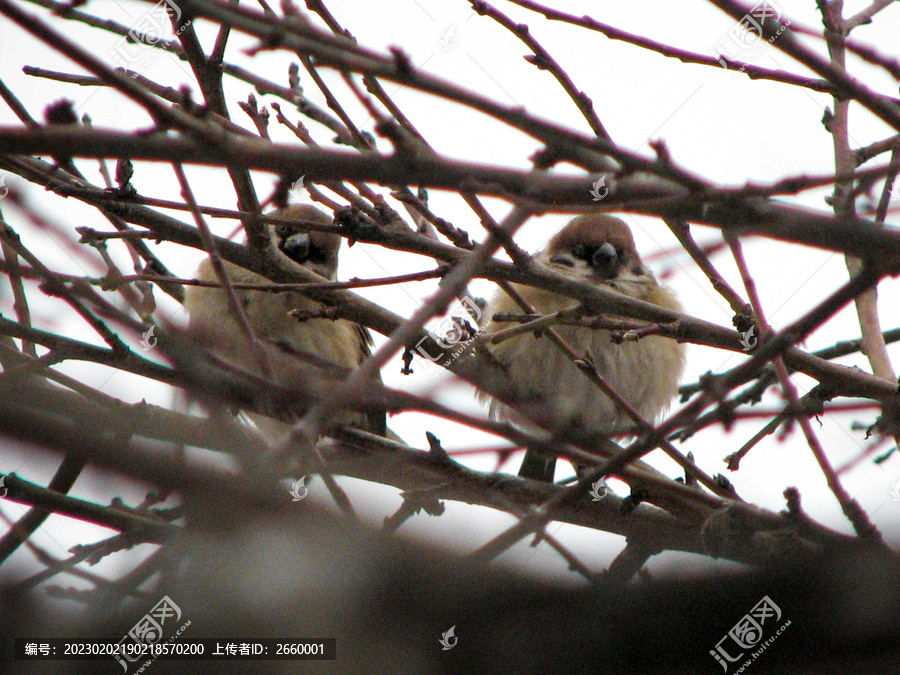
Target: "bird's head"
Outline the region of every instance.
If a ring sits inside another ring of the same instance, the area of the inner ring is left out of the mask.
[[[581,281],[605,285],[633,297],[643,297],[657,283],[651,272],[643,264],[636,250],[632,234],[626,223],[618,218],[603,214],[588,214],[574,218],[550,240],[549,244],[538,256],[539,261],[561,273]]]
[[[337,273],[338,252],[341,244],[341,237],[334,233],[311,230],[304,223],[332,225],[332,218],[315,207],[308,205],[293,205],[268,214],[292,222],[288,223],[271,224],[268,226],[271,245],[276,252],[292,262],[303,266],[330,280],[335,280]]]

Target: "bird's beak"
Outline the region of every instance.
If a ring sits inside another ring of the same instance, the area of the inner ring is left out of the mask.
[[[310,242],[308,233],[295,233],[283,241],[282,251],[291,259],[300,264],[305,262],[309,254]]]
[[[605,243],[594,252],[591,264],[591,268],[596,277],[603,280],[609,280],[613,279],[618,275],[619,269],[619,260],[615,249],[609,242]]]

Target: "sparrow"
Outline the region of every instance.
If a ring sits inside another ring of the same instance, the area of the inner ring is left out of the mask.
[[[606,214],[589,214],[573,218],[534,256],[535,262],[577,281],[607,288],[628,296],[680,312],[681,307],[673,291],[659,284],[638,255],[630,229],[621,219]],[[588,431],[608,437],[619,434],[634,426],[632,419],[594,384],[564,353],[545,336],[524,333],[492,345],[491,353],[515,384],[537,395],[540,403],[549,406],[559,419]],[[684,365],[684,349],[674,339],[653,335],[615,344],[608,330],[577,326],[557,325],[553,328],[580,354],[589,353],[598,372],[646,419],[652,422],[666,411],[675,396]],[[550,314],[576,306],[578,301],[535,287],[514,285],[526,301],[540,313]],[[489,303],[483,315],[484,331],[490,335],[511,325],[491,321],[494,314],[502,313],[522,313],[522,309],[502,289]],[[556,460],[527,450],[519,476],[553,482]],[[490,400],[490,414],[493,419],[504,419],[520,426],[529,426],[525,417],[498,401]]]
[[[304,385],[314,391],[330,382],[344,379],[349,371],[357,367],[370,355],[371,337],[366,328],[345,319],[313,318],[303,319],[296,317],[297,312],[320,313],[326,306],[296,291],[274,292],[234,288],[235,294],[260,345],[274,382],[285,387]],[[188,336],[226,364],[260,378],[266,376],[254,349],[229,305],[224,289],[207,286],[190,286],[186,292],[185,305],[189,315]],[[336,280],[341,237],[334,233],[310,230],[303,226],[303,220],[331,226],[332,218],[311,205],[293,205],[268,214],[293,222],[289,224],[268,224],[269,259],[284,270],[299,265],[330,281]],[[335,422],[352,426],[381,435],[385,434],[385,414],[344,410],[335,417]],[[288,419],[274,410],[272,416],[247,413],[263,435],[274,441],[273,435],[283,436]],[[225,261],[226,273],[233,284],[273,284],[269,279]],[[208,258],[198,267],[197,278],[202,281],[219,283]],[[281,418],[281,422],[273,422],[272,417]]]

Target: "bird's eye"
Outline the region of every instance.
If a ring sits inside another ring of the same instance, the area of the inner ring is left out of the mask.
[[[564,254],[558,254],[553,256],[550,260],[551,263],[559,265],[563,265],[569,267],[574,267],[575,263],[573,259],[569,256]]]
[[[580,244],[577,245],[572,248],[572,254],[577,258],[582,259],[586,259],[586,250],[584,246]]]
[[[286,237],[290,235],[292,231],[292,227],[288,225],[281,224],[276,226],[275,230],[277,234],[281,237]]]

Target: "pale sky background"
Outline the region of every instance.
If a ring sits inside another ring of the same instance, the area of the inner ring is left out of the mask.
[[[832,139],[820,123],[830,96],[786,85],[752,80],[722,69],[686,64],[569,25],[554,23],[498,0],[496,7],[530,27],[533,34],[592,99],[599,118],[620,146],[650,156],[649,140],[665,140],[673,159],[684,168],[720,184],[768,183],[787,176],[834,172]],[[522,60],[528,48],[492,20],[475,14],[466,2],[400,0],[388,2],[327,2],[337,19],[365,46],[382,51],[399,44],[418,68],[463,85],[504,104],[522,106],[535,115],[589,134],[586,122],[552,77]],[[56,83],[22,74],[25,65],[81,74],[72,62],[39,44],[6,19],[0,19],[0,76],[37,119],[48,104],[66,97],[97,126],[136,131],[147,127],[150,118],[116,92]],[[455,159],[526,169],[538,145],[533,139],[460,106],[384,82],[386,90],[438,152]],[[793,321],[848,279],[844,259],[839,255],[754,237],[743,244],[769,320],[777,330]],[[769,436],[745,458],[738,473],[726,473],[743,499],[776,511],[784,508],[783,489],[797,485],[809,516],[841,532],[851,531],[798,429],[784,444]],[[706,2],[556,2],[553,7],[705,55],[733,29],[735,21]],[[677,245],[661,220],[626,215],[644,259],[677,291],[687,313],[730,328],[732,312],[685,253],[656,255]],[[478,548],[515,521],[509,515],[448,501],[443,517],[413,516],[399,534],[465,552]],[[879,466],[866,459],[841,478],[894,548],[899,545],[900,501],[892,498],[892,488],[900,479],[900,454]],[[382,372],[387,385],[418,393],[435,392],[439,399],[468,412],[487,414],[468,387],[417,359],[414,376],[402,376],[397,358]],[[91,364],[66,363],[59,369],[126,401],[173,406],[172,391],[162,385]],[[433,260],[360,244],[342,251],[339,278],[376,277],[434,268]],[[389,425],[414,446],[425,448],[424,431],[433,431],[449,451],[498,445],[493,437],[417,413],[392,418]],[[757,419],[735,424],[729,433],[709,428],[682,445],[708,473],[726,472],[722,458],[741,447],[766,421]],[[94,209],[55,196],[7,174],[6,184],[23,188],[31,206],[68,233],[80,224],[109,230]],[[872,424],[873,412],[825,414],[817,428],[829,458],[837,468],[861,452],[865,432],[851,428],[854,421]],[[554,522],[548,529],[593,570],[603,570],[625,543],[621,537]],[[530,549],[527,539],[498,559],[502,565],[561,583],[583,583],[546,544]],[[66,273],[101,273],[48,236],[34,231],[8,201],[0,205],[27,245]],[[32,540],[60,559],[72,545],[102,539],[113,533],[53,515]],[[104,503],[119,495],[129,504],[141,503],[146,490],[106,472],[86,471],[70,494]],[[349,479],[340,480],[359,511],[376,527],[401,504],[396,490]],[[240,52],[254,41],[233,32],[226,58],[286,86],[291,54],[280,50],[250,58]],[[30,448],[6,446],[1,469],[45,485],[60,459]],[[46,298],[32,306],[36,325],[95,343],[99,341],[60,301]],[[407,317],[437,288],[433,281],[357,292]],[[205,204],[235,209],[235,198],[224,170],[189,168],[197,199]],[[178,188],[170,166],[136,162],[134,184],[141,195],[177,200]],[[689,344],[685,381],[735,367],[744,356]],[[874,24],[856,29],[852,37],[886,51],[894,47],[900,30],[900,7],[893,5],[876,16]],[[430,191],[430,208],[479,240],[484,237],[477,220],[458,195]],[[170,86],[194,83],[189,68],[168,55],[137,52],[145,75]],[[809,337],[804,347],[813,351],[860,335],[852,305]],[[119,37],[81,25],[50,18],[52,25],[112,63]],[[153,6],[147,3],[98,0],[81,7],[84,11],[135,26]],[[851,146],[862,147],[891,135],[886,125],[855,105],[851,111]],[[516,239],[526,250],[538,250],[569,217],[553,213],[530,221]],[[650,570],[678,573],[726,565],[698,555],[664,553],[651,560]],[[191,277],[203,254],[164,244],[156,248],[176,274]],[[879,287],[883,329],[900,326],[898,280],[886,279]],[[765,67],[812,74],[772,47],[742,54],[731,54]],[[849,58],[852,73],[876,91],[897,96],[897,85],[886,73]],[[148,552],[146,545],[109,557],[92,570],[101,575],[122,573]],[[821,26],[814,2],[779,2],[782,12],[800,26]],[[373,122],[332,73],[322,70],[357,124],[371,132]],[[226,95],[234,121],[252,130],[252,122],[236,107],[252,88],[226,77]],[[156,291],[160,316],[183,324],[184,311],[164,294]],[[721,253],[713,261],[734,287],[745,296],[731,258]],[[820,189],[787,200],[830,213]],[[496,455],[468,455],[462,460],[477,469],[493,470]],[[261,199],[271,194],[274,177],[257,172],[255,179]],[[722,239],[714,228],[694,227],[694,236],[701,244]],[[290,143],[294,137],[271,116],[269,130],[274,139]],[[324,100],[309,77],[300,73],[306,95],[324,107]],[[23,546],[14,557],[22,565],[13,578],[31,568],[34,558]],[[0,312],[11,317],[9,285],[0,283]],[[25,510],[21,505],[0,500],[3,514],[17,520]],[[304,119],[318,141],[328,145],[332,132]],[[77,163],[90,179],[101,182],[96,162],[81,160]],[[500,200],[483,200],[498,220],[510,209]],[[471,292],[484,298],[494,292],[491,282],[475,281]],[[331,501],[320,481],[314,480],[309,499]],[[208,51],[215,33],[201,21],[196,26]],[[226,236],[234,229],[233,221],[211,221],[215,233]],[[19,124],[9,108],[0,104],[0,125]],[[839,360],[869,370],[867,361],[858,355]],[[847,1],[844,13],[851,15],[869,3]],[[655,465],[675,476],[674,463],[656,458]],[[783,402],[771,392],[762,403],[768,410]],[[46,11],[21,1],[22,8],[46,18]],[[794,378],[803,393],[813,381],[800,375]],[[900,347],[890,346],[895,367],[900,367]],[[898,224],[897,198],[887,222]],[[806,40],[824,54],[822,41]],[[77,587],[76,578],[54,580]],[[518,456],[503,469],[517,470]],[[280,101],[291,120],[299,117]],[[555,169],[571,175],[571,165]]]

